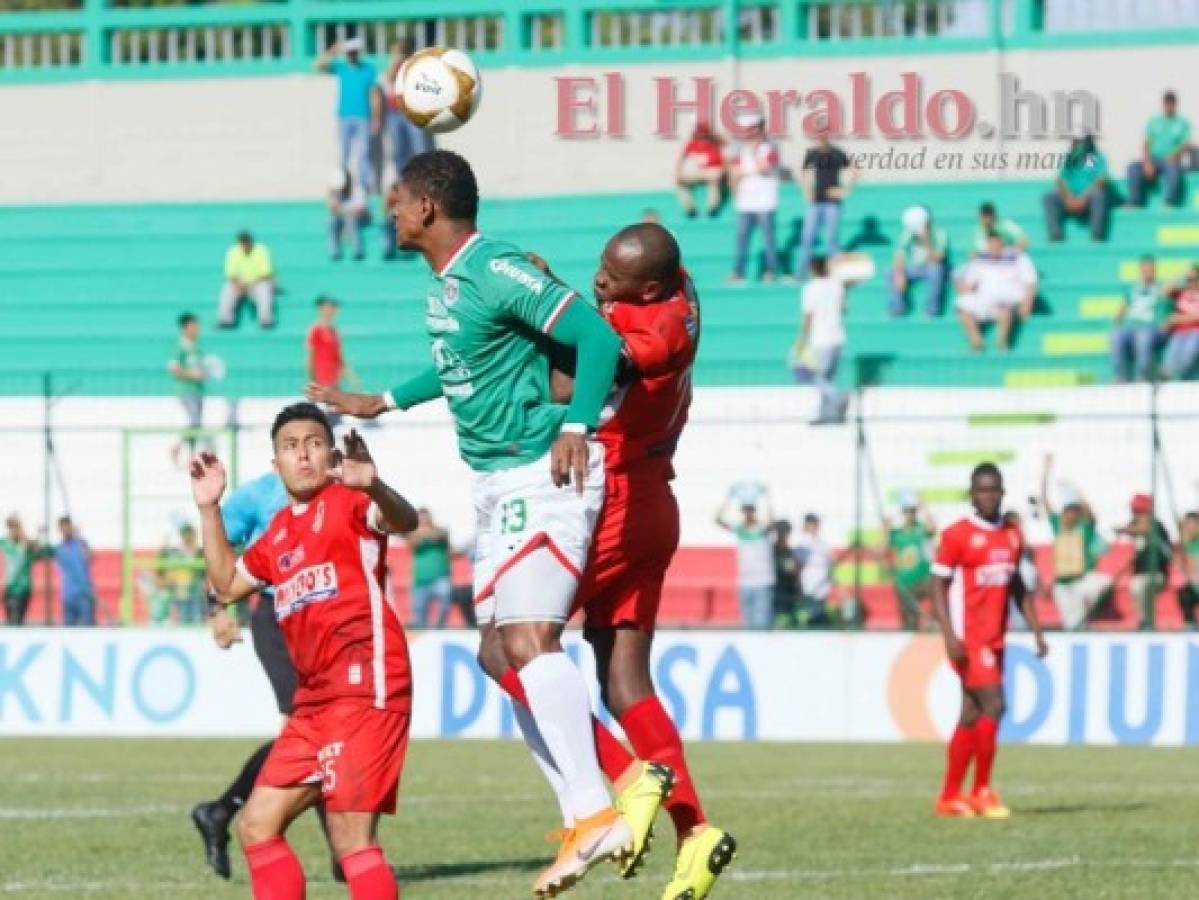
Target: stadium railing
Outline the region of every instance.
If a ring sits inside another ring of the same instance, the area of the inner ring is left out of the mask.
[[[274,74],[308,70],[317,53],[330,44],[351,35],[364,37],[369,55],[382,57],[396,37],[412,37],[418,46],[450,44],[473,52],[481,65],[541,65],[865,54],[916,54],[932,52],[1195,42],[1199,37],[1196,11],[1152,1],[1078,13],[1076,5],[1057,0],[614,0],[541,0],[537,3],[440,0],[433,15],[430,4],[408,0],[363,0],[347,4],[330,0],[266,0],[244,4],[185,5],[182,1],[149,6],[136,0],[19,0],[0,11],[0,68],[5,82],[87,79]]]

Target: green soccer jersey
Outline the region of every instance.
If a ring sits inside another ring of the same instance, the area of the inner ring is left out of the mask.
[[[914,584],[929,576],[931,570],[928,549],[929,534],[924,526],[918,524],[911,527],[900,527],[890,530],[889,545],[894,554],[895,578],[902,583],[909,585]]]
[[[3,554],[5,567],[5,589],[12,597],[27,596],[31,591],[31,569],[35,556],[32,546],[25,542],[18,542],[6,537],[0,539],[0,550]]]
[[[458,250],[441,271],[433,272],[426,296],[426,322],[434,365],[455,423],[461,457],[473,470],[487,472],[527,464],[545,455],[558,435],[567,409],[551,401],[549,368],[545,338],[577,293],[534,267],[516,246],[475,234]]]
[[[1185,146],[1190,136],[1190,123],[1184,118],[1177,115],[1172,116],[1158,115],[1150,119],[1146,131],[1146,139],[1148,143],[1150,156],[1157,159],[1165,159],[1176,153]]]

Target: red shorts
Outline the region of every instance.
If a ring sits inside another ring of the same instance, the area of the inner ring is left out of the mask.
[[[376,708],[353,701],[344,700],[331,703],[300,707],[290,716],[270,752],[256,783],[268,786],[285,787],[319,783],[326,809],[335,812],[366,812],[395,814],[399,780],[407,748],[410,716],[407,712]]]
[[[980,688],[997,686],[1003,684],[1004,660],[1004,648],[984,644],[972,645],[965,645],[967,657],[964,663],[952,663],[953,667],[966,689]]]
[[[571,612],[583,609],[585,627],[610,628],[629,624],[648,634],[654,631],[666,572],[679,543],[679,510],[668,480],[660,470],[642,474],[608,473],[604,505],[594,533],[590,557]]]

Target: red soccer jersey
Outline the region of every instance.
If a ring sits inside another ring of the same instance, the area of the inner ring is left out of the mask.
[[[309,350],[309,364],[311,377],[317,384],[336,387],[340,381],[343,365],[340,337],[335,328],[318,323],[313,325],[308,335],[307,342]]]
[[[247,578],[263,586],[273,585],[275,612],[299,678],[294,703],[298,707],[347,697],[378,708],[407,712],[410,707],[411,676],[406,638],[400,622],[387,598],[385,568],[387,537],[370,524],[375,510],[366,494],[332,481],[307,503],[287,506],[275,516],[267,530],[240,558],[237,569]]]
[[[598,437],[605,447],[606,469],[619,472],[635,464],[661,460],[668,478],[673,477],[671,462],[680,435],[686,423],[692,396],[691,369],[697,352],[700,327],[699,301],[690,277],[683,271],[683,288],[667,300],[648,304],[617,302],[602,305],[601,311],[623,341],[626,354],[637,370],[637,380],[618,387],[610,397],[603,412]]]
[[[1003,648],[1007,623],[1011,582],[1017,571],[1022,549],[1022,538],[1017,530],[989,523],[974,514],[958,521],[943,533],[932,570],[935,575],[952,578],[949,597],[950,614],[955,634],[969,647],[986,646],[997,650]]]

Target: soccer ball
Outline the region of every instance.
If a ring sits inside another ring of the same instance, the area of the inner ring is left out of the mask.
[[[412,123],[430,132],[443,133],[458,129],[471,118],[478,106],[482,95],[481,78],[472,60],[463,51],[442,47],[431,47],[419,51],[406,60],[397,74],[395,92],[399,108]]]

